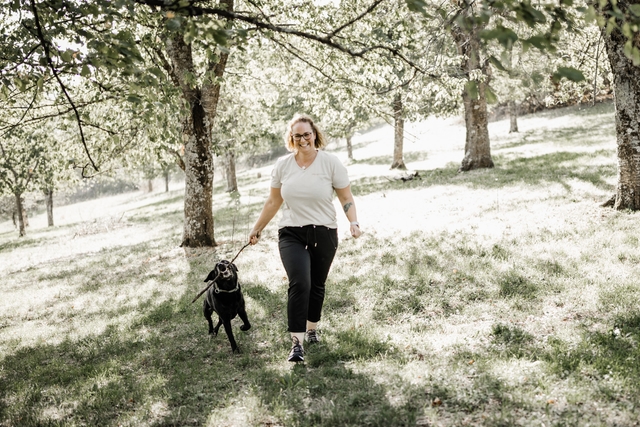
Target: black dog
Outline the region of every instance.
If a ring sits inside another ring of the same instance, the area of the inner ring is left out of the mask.
[[[220,326],[223,325],[231,345],[232,352],[240,352],[234,337],[231,327],[231,320],[239,315],[244,324],[239,328],[243,331],[248,331],[251,327],[245,308],[245,301],[238,281],[237,268],[234,264],[226,260],[222,260],[216,264],[215,268],[208,275],[204,282],[214,281],[212,285],[207,291],[203,306],[204,316],[208,323],[209,327],[209,334],[217,336]],[[216,326],[213,326],[212,315],[214,311],[218,314],[218,322]]]

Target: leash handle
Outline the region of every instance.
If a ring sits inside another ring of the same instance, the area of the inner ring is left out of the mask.
[[[209,282],[209,284],[203,289],[199,292],[191,302],[192,304],[213,285],[221,273],[219,272],[215,279]],[[250,245],[250,242],[245,245],[244,245],[230,262],[232,264],[235,260],[246,247]]]

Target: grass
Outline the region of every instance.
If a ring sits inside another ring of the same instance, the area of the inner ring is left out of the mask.
[[[224,333],[209,339],[200,301],[191,304],[215,260],[235,256],[267,193],[255,188],[255,174],[249,171],[252,188],[241,189],[242,198],[216,195],[216,239],[221,245],[214,249],[179,249],[182,205],[177,193],[149,196],[130,194],[118,207],[127,214],[72,221],[52,229],[34,227],[23,240],[5,224],[0,235],[2,295],[0,302],[0,426],[462,426],[513,426],[550,425],[634,426],[640,417],[640,289],[637,284],[640,234],[637,214],[599,208],[597,202],[613,191],[615,179],[615,141],[575,148],[573,132],[581,132],[580,124],[613,115],[606,109],[599,112],[570,110],[572,131],[543,136],[558,146],[555,152],[543,152],[538,143],[516,144],[518,136],[496,135],[495,169],[457,175],[454,164],[425,171],[422,180],[400,183],[367,176],[353,182],[365,234],[358,240],[343,238],[328,282],[320,345],[308,348],[304,366],[286,363],[286,279],[277,251],[275,224],[271,224],[259,245],[245,249],[237,261],[253,329],[244,334],[235,320],[234,329],[242,354],[233,356]],[[562,118],[561,112],[529,118],[551,120]]]

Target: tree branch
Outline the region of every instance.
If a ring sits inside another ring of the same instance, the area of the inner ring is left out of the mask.
[[[385,0],[377,0],[366,10],[358,16],[339,27],[327,35],[327,38],[330,39],[334,37],[338,33],[349,26],[362,19],[368,14],[372,12],[378,5]]]
[[[32,117],[27,120],[22,119],[16,123],[12,123],[0,121],[1,126],[0,129],[1,134],[0,138],[4,137],[9,132],[22,125],[35,123],[52,118],[59,117],[73,111],[73,107],[68,107],[67,109],[48,114]],[[90,101],[75,105],[77,107],[83,107],[101,102],[112,99],[115,97],[108,97],[97,100]],[[48,107],[59,107],[59,105],[45,105],[43,106],[37,106],[32,108],[32,110]]]
[[[163,68],[167,73],[169,77],[175,86],[180,87],[180,82],[177,75],[176,75],[174,70],[171,65],[167,59],[164,55],[160,48],[159,48],[154,45],[151,49],[157,56]]]
[[[66,87],[59,76],[58,72],[51,59],[49,42],[45,39],[40,22],[36,5],[34,0],[31,0],[31,5],[37,32],[37,36],[44,50],[46,60],[67,100],[74,112],[77,121],[81,139],[85,152],[87,155],[92,167],[97,171],[99,170],[97,166],[94,162],[89,151],[84,135],[83,129],[79,112],[70,96]],[[83,167],[82,175],[84,176],[85,169]]]
[[[330,81],[335,83],[335,79],[327,74],[320,68],[303,57],[295,52],[293,50],[290,46],[285,44],[274,37],[272,40],[274,42],[285,50],[291,55],[308,65],[310,67],[314,69],[319,73]]]
[[[397,49],[389,46],[377,45],[366,47],[360,50],[354,50],[344,45],[333,40],[335,31],[326,36],[321,36],[308,32],[287,28],[283,25],[278,25],[263,21],[255,17],[229,11],[223,9],[202,7],[196,6],[192,3],[185,3],[178,1],[166,2],[162,0],[133,0],[139,4],[156,7],[162,9],[185,13],[190,16],[195,16],[214,15],[232,21],[239,21],[249,23],[261,30],[267,30],[279,33],[287,34],[314,41],[342,52],[352,57],[361,57],[370,52],[376,50],[384,50],[400,59],[411,67],[421,72],[424,72],[418,65],[408,59]],[[351,25],[363,17],[359,17],[346,25],[342,25],[338,30],[343,30],[346,26]],[[379,3],[373,3],[375,7]]]

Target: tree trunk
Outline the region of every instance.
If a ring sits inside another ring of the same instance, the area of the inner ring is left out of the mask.
[[[190,247],[215,246],[212,207],[213,157],[210,151],[211,139],[207,127],[206,116],[201,97],[201,89],[191,87],[184,75],[193,74],[194,68],[191,45],[185,44],[182,34],[178,34],[168,43],[168,53],[172,60],[174,69],[179,78],[183,96],[188,106],[188,112],[183,121],[183,138],[186,142],[184,155],[185,169],[185,188],[183,238],[181,246]]]
[[[226,192],[230,193],[233,192],[238,191],[237,181],[236,174],[235,155],[234,150],[230,149],[225,152],[225,172],[227,184]]]
[[[22,194],[18,193],[15,194],[16,200],[16,207],[18,222],[19,236],[22,237],[26,235],[26,231],[25,216],[22,197]]]
[[[598,71],[599,61],[600,47],[601,35],[598,39],[596,48],[595,63],[595,69],[593,81],[592,98],[592,106],[595,106],[596,101],[597,97],[597,83]]]
[[[606,30],[602,30],[609,61],[614,79],[615,115],[617,142],[618,172],[618,180],[616,193],[612,202],[614,209],[621,210],[627,209],[634,210],[640,210],[640,66],[634,66],[633,62],[624,55],[624,46],[627,41],[626,37],[618,29],[614,29],[609,35]],[[633,45],[640,48],[640,35],[636,34]],[[624,14],[628,5],[617,3]],[[629,3],[639,4],[638,0]]]
[[[168,170],[165,170],[164,173],[165,188],[165,192],[169,192],[169,188],[170,174]]]
[[[152,179],[148,179],[147,186],[148,192],[151,193],[153,192],[153,181]]]
[[[483,64],[480,59],[480,44],[479,31],[483,28],[475,27],[470,31],[453,26],[451,32],[459,51],[463,58],[460,68],[464,74],[470,77],[474,71],[481,71],[483,75],[483,80],[469,80],[470,84],[462,94],[464,109],[466,129],[465,155],[458,171],[467,171],[480,168],[492,168],[494,164],[491,157],[487,110],[486,91],[490,77],[490,71],[488,63]],[[478,93],[471,93],[471,87],[475,87]]]
[[[54,226],[53,211],[53,190],[48,188],[45,192],[46,205],[48,224],[49,228]]]
[[[190,77],[198,74],[194,65],[191,45],[185,43],[183,35],[177,34],[168,41],[167,49],[173,65],[173,78],[180,88],[184,99],[188,105],[189,113],[183,120],[183,139],[185,143],[184,161],[185,167],[185,189],[183,239],[181,246],[190,247],[216,246],[214,235],[214,224],[212,198],[214,167],[213,156],[211,152],[213,120],[215,119],[220,92],[220,80],[224,73],[229,53],[220,53],[218,62],[208,64],[208,71],[214,76],[208,76],[201,88],[193,86]],[[233,12],[233,0],[222,0],[228,10]]]
[[[396,95],[393,103],[394,121],[394,148],[393,161],[390,169],[400,169],[405,170],[407,169],[404,163],[403,158],[404,121],[402,99],[400,95]]]
[[[510,126],[509,133],[519,133],[517,121],[518,115],[518,108],[516,102],[512,100],[508,102],[508,107],[510,122]]]
[[[346,143],[348,158],[349,160],[353,160],[353,153],[352,142],[353,134],[348,134],[346,138]]]

